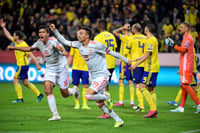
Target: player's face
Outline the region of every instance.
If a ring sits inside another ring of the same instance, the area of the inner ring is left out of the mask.
[[[188,28],[183,24],[181,24],[180,29],[180,33],[183,34],[188,31]]]
[[[17,41],[18,37],[18,35],[17,37],[15,32],[13,35],[14,42],[15,41]]]
[[[39,37],[42,42],[47,42],[49,35],[49,33],[47,33],[46,29],[40,29],[39,32]]]
[[[78,41],[81,42],[85,41],[87,38],[88,40],[88,36],[87,32],[83,29],[82,29],[78,31],[77,34]]]
[[[145,34],[147,34],[148,30],[147,26],[146,28],[145,26],[145,32],[144,30]]]

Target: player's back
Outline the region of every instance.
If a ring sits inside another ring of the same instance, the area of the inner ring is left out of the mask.
[[[158,42],[156,38],[157,37],[152,36],[148,38],[146,42],[145,49],[146,51],[144,52],[151,52],[152,54],[151,53],[149,58],[145,60],[144,65],[144,71],[153,72],[159,72],[159,68],[160,68],[159,64],[158,53]]]
[[[27,65],[29,65],[28,57],[27,57],[30,52],[27,52],[16,50],[15,51],[16,62],[18,66]],[[18,44],[16,41],[12,40],[13,44],[14,42],[15,47],[29,47],[27,43],[24,41],[22,41],[22,42]]]
[[[141,34],[136,34],[132,35],[130,39],[129,44],[128,44],[131,49],[131,59],[137,59],[135,58],[140,57],[144,55],[145,53],[145,46],[147,37],[145,35]],[[139,65],[137,66],[140,67],[144,67],[144,62]],[[135,62],[132,62],[133,65]]]
[[[189,33],[185,35],[182,41],[181,46],[182,47],[186,48],[187,50],[187,52],[185,53],[180,53],[180,70],[191,72],[193,72],[194,66],[194,42],[192,37]]]
[[[110,49],[114,51],[115,51],[115,50],[117,47],[116,39],[114,35],[107,31],[104,31],[95,36],[94,40],[100,42]],[[109,69],[114,68],[115,68],[115,59],[114,57],[110,55],[106,55],[107,68]]]
[[[74,48],[71,48],[70,53],[70,55],[73,55],[73,62],[72,69],[86,71],[88,71],[88,68],[86,63],[80,53],[78,49]]]
[[[132,34],[130,32],[130,35],[126,35],[120,34],[119,39],[120,37],[121,42],[120,49],[120,54],[125,57],[129,59],[131,58],[131,54],[130,47],[128,44],[130,39],[131,39]]]

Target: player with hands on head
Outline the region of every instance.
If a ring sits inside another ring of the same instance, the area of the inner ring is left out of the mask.
[[[59,33],[54,24],[50,24],[50,28],[58,40],[59,41],[64,45],[68,46],[73,47],[79,50],[80,54],[82,55],[88,67],[88,70],[90,74],[92,82],[85,95],[86,98],[91,101],[96,101],[97,106],[104,112],[110,116],[115,120],[115,124],[114,127],[120,127],[124,125],[124,121],[113,111],[112,107],[113,105],[112,100],[109,94],[110,93],[105,93],[105,88],[107,85],[109,81],[109,77],[110,73],[107,69],[105,54],[108,54],[120,59],[124,61],[130,65],[132,61],[111,50],[101,43],[96,41],[90,40],[91,35],[91,31],[88,27],[84,26],[83,25],[77,33],[77,35],[78,41],[69,41],[67,40]]]
[[[53,89],[57,83],[59,85],[61,94],[65,98],[72,95],[75,95],[78,100],[80,96],[78,89],[74,89],[68,88],[69,84],[69,74],[68,72],[66,59],[65,55],[67,55],[67,53],[62,45],[53,37],[49,37],[50,32],[48,27],[42,24],[39,28],[39,38],[41,38],[30,47],[16,47],[10,46],[9,49],[14,50],[28,51],[32,51],[37,48],[41,51],[45,58],[46,64],[45,63],[46,68],[44,82],[44,90],[46,94],[49,106],[50,109],[53,115],[52,117],[48,119],[49,121],[60,120],[61,118],[57,110],[55,97],[54,97],[53,93]]]
[[[123,103],[124,97],[124,80],[125,78],[128,82],[129,87],[130,91],[130,106],[134,106],[134,87],[132,79],[132,72],[128,69],[130,66],[124,62],[120,60],[119,78],[119,101],[113,105],[116,106],[122,106],[125,104]],[[117,29],[113,30],[113,32],[111,32],[121,40],[120,50],[120,54],[125,57],[129,59],[131,58],[130,55],[131,57],[130,46],[129,48],[128,44],[132,35],[130,31],[130,24],[127,23],[123,26]]]
[[[13,81],[15,88],[15,90],[17,94],[18,99],[11,102],[16,103],[22,103],[24,102],[22,92],[22,88],[19,82],[22,80],[23,85],[27,87],[34,93],[37,95],[37,102],[40,102],[44,96],[36,87],[36,86],[28,81],[28,75],[29,65],[28,56],[30,56],[36,65],[37,69],[40,70],[41,68],[36,59],[34,55],[30,52],[24,52],[16,50],[15,49],[15,53],[17,68]],[[28,44],[23,40],[24,34],[23,32],[19,31],[15,31],[12,36],[8,30],[7,30],[6,26],[6,22],[3,21],[3,19],[0,19],[0,25],[3,30],[4,33],[7,38],[14,43],[15,47],[28,47]],[[11,46],[6,47],[9,49]]]

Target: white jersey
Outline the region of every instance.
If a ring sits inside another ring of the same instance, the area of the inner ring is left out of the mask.
[[[67,64],[66,57],[62,55],[62,54],[56,47],[57,45],[61,45],[62,46],[57,40],[56,38],[50,37],[49,38],[47,44],[44,44],[40,39],[32,45],[33,48],[37,48],[41,51],[45,58],[46,66],[46,71],[53,72],[62,72],[66,66]]]
[[[58,40],[59,41],[63,44],[69,46],[79,49],[80,53],[83,57],[88,67],[88,71],[90,72],[91,76],[92,80],[93,79],[100,76],[106,75],[106,76],[110,75],[109,70],[108,72],[105,58],[105,54],[109,54],[122,60],[126,62],[127,64],[128,60],[128,59],[113,51],[108,48],[103,44],[99,42],[95,41],[90,41],[87,47],[83,46],[83,44],[78,41],[69,41],[64,38],[56,29],[54,32],[54,33]]]

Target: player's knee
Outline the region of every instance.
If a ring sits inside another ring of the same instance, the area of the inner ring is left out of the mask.
[[[104,105],[106,104],[103,102],[96,102],[97,106],[100,108]]]
[[[93,95],[90,95],[86,94],[85,96],[87,100],[91,100],[93,97]]]

